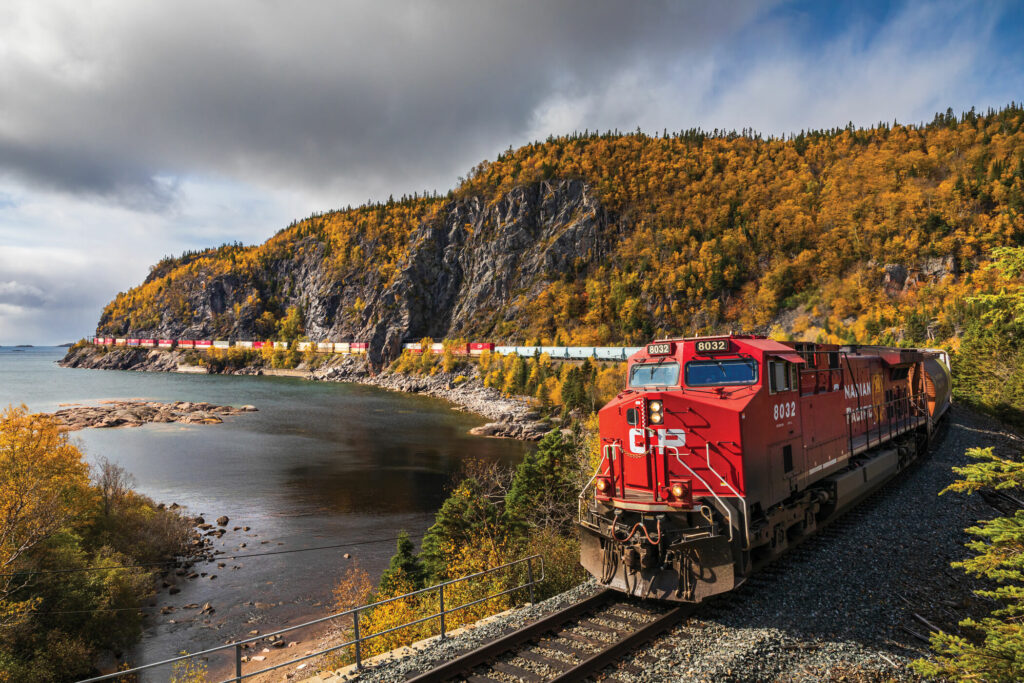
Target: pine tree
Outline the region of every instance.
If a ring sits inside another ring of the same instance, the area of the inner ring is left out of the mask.
[[[379,592],[385,595],[389,594],[398,586],[412,586],[415,590],[425,586],[426,574],[423,564],[416,554],[414,546],[407,531],[401,530],[397,542],[397,553],[391,558],[388,568],[383,572],[379,584]]]
[[[546,434],[533,452],[527,454],[517,469],[506,500],[506,514],[513,525],[524,523],[530,526],[557,527],[566,530],[571,527],[578,486],[577,482],[579,471],[574,445],[557,429]]]
[[[972,558],[951,564],[973,576],[989,579],[997,584],[990,590],[978,590],[977,594],[998,604],[989,616],[979,619],[965,619],[958,625],[975,638],[943,633],[932,633],[931,638],[932,649],[937,653],[936,661],[918,660],[912,665],[921,675],[959,680],[1024,681],[1024,540],[1024,510],[1019,510],[1011,517],[1000,517],[982,522],[966,530],[979,539],[968,542],[967,547],[975,553]],[[941,493],[949,491],[972,493],[985,488],[1000,490],[1018,490],[1024,488],[1024,463],[995,456],[992,448],[971,448],[966,455],[978,461],[953,470],[961,477]]]
[[[444,502],[435,517],[435,522],[428,530],[424,537],[420,556],[427,575],[432,580],[448,578],[446,572],[450,553],[478,542],[480,534],[493,533],[495,529],[504,529],[501,509],[485,496],[479,483],[474,478],[468,478],[461,483]]]

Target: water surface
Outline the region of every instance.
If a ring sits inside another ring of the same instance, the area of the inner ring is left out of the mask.
[[[222,570],[211,564],[196,568],[218,576],[180,582],[181,594],[160,593],[156,606],[174,606],[175,613],[151,617],[144,640],[132,655],[135,662],[152,661],[184,650],[197,651],[260,628],[262,632],[321,613],[341,572],[355,559],[377,576],[393,552],[394,543],[363,543],[394,537],[399,529],[419,534],[429,526],[462,462],[471,457],[516,463],[528,447],[518,441],[478,438],[466,433],[484,420],[452,409],[446,402],[350,384],[311,382],[295,378],[188,375],[60,368],[55,364],[65,350],[48,347],[17,351],[5,346],[0,349],[0,405],[25,403],[32,411],[54,411],[62,404],[112,399],[185,400],[258,407],[258,412],[226,418],[222,425],[148,425],[138,428],[82,430],[73,435],[91,462],[101,455],[125,467],[135,477],[138,490],[161,502],[180,504],[210,520],[225,514],[231,519],[228,528],[250,526],[251,532],[229,531],[214,547],[232,553],[255,553],[343,543],[360,544],[338,549],[228,560]],[[181,607],[186,604],[209,602],[217,611],[207,618]]]

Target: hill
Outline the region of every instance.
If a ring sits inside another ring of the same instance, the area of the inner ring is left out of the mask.
[[[154,337],[264,338],[282,334],[367,341],[391,358],[404,338],[461,336],[493,340],[596,344],[638,343],[659,335],[709,333],[739,329],[834,341],[933,343],[956,340],[968,317],[967,297],[997,284],[997,273],[984,266],[994,247],[1021,245],[1024,233],[1024,107],[1014,104],[997,111],[941,114],[924,126],[880,124],[867,130],[851,126],[773,139],[751,133],[694,130],[657,135],[586,132],[510,149],[493,162],[481,162],[447,197],[419,196],[314,215],[290,225],[260,246],[230,245],[160,261],[143,284],[116,297],[102,312],[98,333]]]

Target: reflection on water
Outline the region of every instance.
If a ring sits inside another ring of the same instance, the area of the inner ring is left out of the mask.
[[[251,531],[229,531],[214,547],[229,553],[246,553],[392,538],[400,528],[419,534],[428,527],[462,461],[471,457],[513,463],[521,458],[527,446],[516,441],[478,438],[466,433],[482,419],[452,410],[444,402],[353,385],[309,382],[292,378],[185,375],[60,369],[53,363],[63,355],[60,349],[36,349],[17,354],[0,348],[0,405],[25,402],[33,410],[54,411],[60,403],[119,398],[204,401],[233,405],[254,404],[260,411],[228,418],[223,425],[148,425],[137,429],[85,430],[74,434],[89,459],[104,455],[134,474],[139,489],[157,500],[187,505],[190,513],[231,518],[228,527],[251,526]],[[174,614],[154,616],[143,643],[134,654],[135,661],[151,661],[185,649],[196,651],[244,635],[257,623],[274,626],[319,613],[341,571],[351,562],[342,556],[347,551],[372,573],[382,570],[395,547],[393,542],[338,549],[227,561],[225,568],[206,567],[219,576],[183,581],[179,595],[160,594],[156,606],[174,606]],[[202,617],[183,605],[210,601],[216,612]],[[259,609],[245,602],[265,603]]]

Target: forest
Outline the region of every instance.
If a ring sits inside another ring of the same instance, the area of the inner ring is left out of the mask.
[[[261,246],[231,245],[160,261],[144,284],[118,296],[103,311],[99,329],[116,334],[155,328],[171,319],[228,334],[243,320],[256,333],[273,334],[291,307],[307,308],[316,301],[346,301],[331,313],[358,330],[367,299],[382,292],[406,267],[416,227],[450,219],[466,202],[500,203],[514,187],[547,187],[566,179],[584,181],[610,219],[600,256],[579,260],[518,297],[515,321],[504,319],[502,310],[480,310],[460,335],[497,341],[596,344],[638,343],[656,336],[744,330],[781,333],[805,340],[955,344],[969,321],[966,299],[999,281],[985,266],[995,248],[1016,246],[1024,235],[1024,108],[1013,103],[997,111],[937,114],[928,124],[836,128],[774,138],[750,132],[577,133],[511,149],[474,167],[447,196],[415,196],[312,215],[287,227]],[[217,280],[237,288],[235,303],[216,313],[196,307],[196,291]],[[300,291],[282,274],[282,265],[312,256],[318,264],[317,291]],[[462,231],[487,228],[465,224]]]

